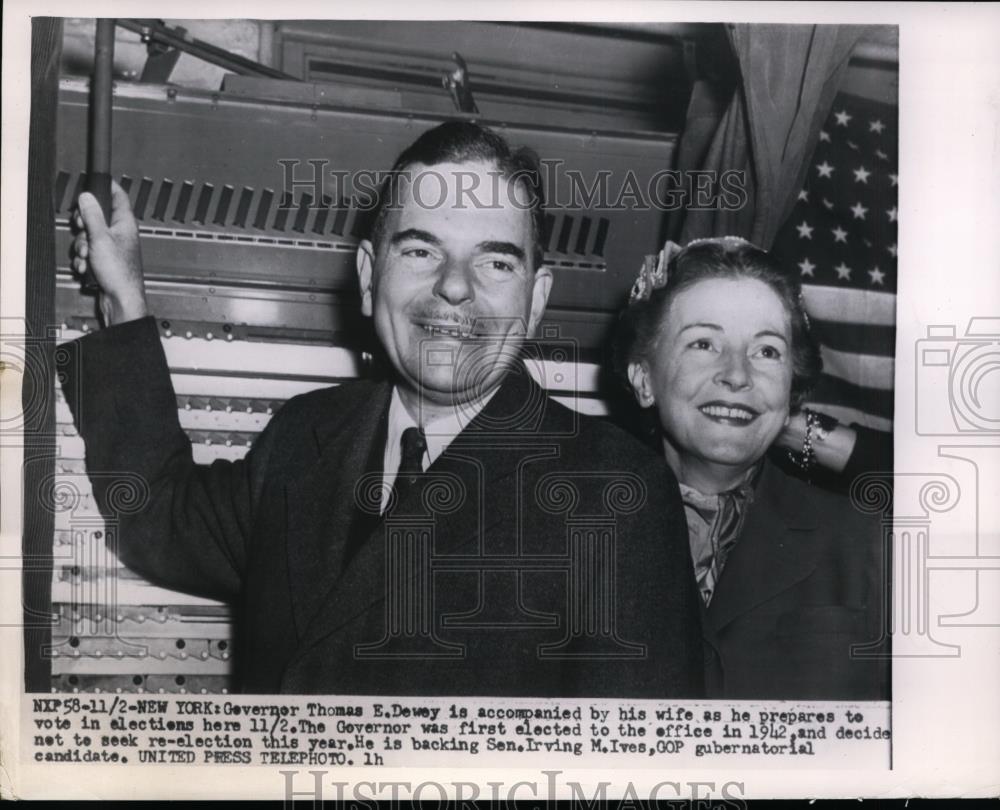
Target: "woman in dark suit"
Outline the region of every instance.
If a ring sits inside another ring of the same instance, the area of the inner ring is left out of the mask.
[[[664,456],[680,483],[687,518],[694,571],[702,599],[707,692],[710,697],[733,699],[880,699],[888,697],[888,669],[882,636],[886,574],[879,523],[855,509],[847,498],[820,489],[782,471],[766,455],[818,377],[823,365],[803,308],[797,278],[784,272],[769,255],[736,236],[694,241],[683,250],[670,242],[658,261],[647,264],[637,280],[616,341],[616,364],[641,406],[655,416]],[[823,426],[807,412],[807,438],[800,453],[791,454],[796,463],[808,467]]]

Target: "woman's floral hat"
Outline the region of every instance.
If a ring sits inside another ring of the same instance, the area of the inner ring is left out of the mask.
[[[630,292],[629,305],[648,299],[654,290],[662,287],[667,283],[669,263],[681,252],[697,244],[710,243],[717,244],[727,247],[735,247],[739,245],[753,245],[748,240],[737,236],[728,235],[720,237],[697,238],[691,241],[683,247],[672,241],[668,240],[658,255],[647,255]]]

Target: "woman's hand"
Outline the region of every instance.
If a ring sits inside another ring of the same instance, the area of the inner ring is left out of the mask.
[[[146,317],[148,311],[145,295],[137,224],[132,212],[127,194],[117,183],[112,182],[112,205],[110,226],[106,223],[103,212],[96,198],[88,192],[81,193],[72,222],[76,234],[72,246],[72,268],[82,275],[90,267],[101,290],[100,307],[106,326]]]

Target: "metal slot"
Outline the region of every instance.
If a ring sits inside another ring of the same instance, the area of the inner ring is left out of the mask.
[[[587,244],[591,226],[591,219],[585,216],[580,218],[580,227],[575,245],[574,252],[579,255],[588,255]]]
[[[286,227],[289,211],[292,207],[294,203],[292,195],[286,192],[281,196],[272,225],[272,230],[280,231],[284,231]]]
[[[343,236],[349,212],[349,202],[341,200],[337,208],[332,227],[331,232],[338,236]]]
[[[317,211],[313,224],[312,231],[317,234],[323,234],[329,214],[330,208],[332,204],[332,198],[324,195],[321,200],[321,204]]]
[[[255,217],[253,227],[259,230],[267,230],[267,221],[274,195],[274,193],[270,188],[263,189],[259,200]]]
[[[157,196],[152,217],[153,219],[161,222],[165,220],[166,215],[169,202],[173,188],[173,182],[167,179],[163,179]]]
[[[571,216],[564,216],[560,230],[556,247],[556,251],[563,254],[567,253],[570,238],[574,220]]]
[[[185,181],[182,185],[176,206],[175,207],[173,219],[177,222],[186,223],[187,211],[193,191],[193,184],[189,181]]]
[[[303,194],[300,200],[294,223],[292,229],[297,232],[304,233],[309,215],[313,202],[313,197],[308,194]]]
[[[209,183],[204,183],[201,191],[198,197],[193,221],[199,224],[205,224],[214,190],[214,186]]]
[[[135,217],[139,220],[144,219],[145,211],[153,186],[153,182],[149,177],[144,177],[140,183],[133,209]]]
[[[221,226],[225,225],[229,207],[231,202],[234,191],[233,186],[225,185],[222,190],[213,220],[214,224]]]
[[[598,226],[593,253],[595,255],[603,257],[607,238],[610,226],[610,222],[607,218],[601,217],[598,222]]]
[[[244,187],[241,192],[236,211],[233,223],[234,227],[244,228],[245,226],[253,196],[253,189],[248,187]]]
[[[542,241],[546,251],[550,251],[552,249],[551,242],[553,235],[555,224],[555,215],[548,213],[546,213],[544,217],[544,223],[543,228]]]

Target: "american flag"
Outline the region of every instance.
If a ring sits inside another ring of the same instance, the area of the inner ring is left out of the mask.
[[[897,261],[898,149],[898,108],[844,93],[834,101],[830,117],[824,125],[794,211],[776,239],[773,250],[786,266],[801,277],[805,302],[813,328],[822,345],[824,373],[808,404],[847,423],[853,422],[884,431],[892,431]]]

